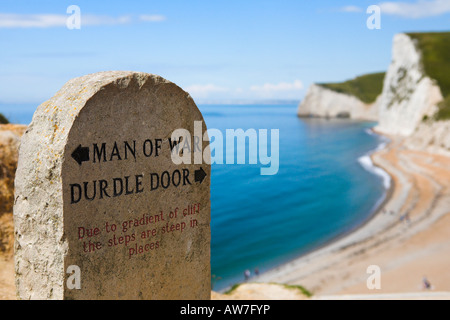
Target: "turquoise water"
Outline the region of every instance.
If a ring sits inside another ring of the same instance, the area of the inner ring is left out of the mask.
[[[380,137],[366,132],[374,123],[345,120],[303,119],[296,118],[296,105],[200,106],[209,128],[226,129],[231,128],[280,129],[280,166],[278,174],[273,176],[261,176],[258,165],[214,165],[212,169],[211,209],[212,220],[211,225],[212,238],[211,251],[215,290],[220,290],[244,279],[244,270],[254,271],[256,267],[263,272],[309,251],[356,227],[366,220],[385,193],[382,178],[364,169],[361,162],[365,155],[385,141]]]
[[[371,169],[366,154],[384,142],[382,138],[367,132],[374,123],[345,120],[303,119],[296,118],[296,105],[199,105],[208,127],[219,129],[225,134],[225,129],[280,129],[280,165],[278,174],[273,176],[260,176],[260,165],[213,165],[211,179],[211,259],[214,289],[221,290],[237,282],[243,282],[245,269],[254,271],[257,267],[261,273],[318,247],[358,226],[368,218],[385,193],[382,178],[365,169]],[[12,109],[0,106],[0,110],[15,123],[30,123],[35,106],[18,106]]]

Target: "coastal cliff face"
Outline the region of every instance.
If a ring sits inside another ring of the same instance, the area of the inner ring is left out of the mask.
[[[338,83],[321,85],[315,84],[311,85],[304,99],[299,106],[297,116],[338,117],[344,114],[353,119],[370,120],[378,121],[375,131],[390,135],[397,135],[405,137],[404,145],[409,148],[450,155],[450,122],[448,113],[450,112],[449,78],[448,69],[450,65],[449,56],[449,33],[427,33],[423,34],[396,34],[393,40],[392,55],[392,61],[381,84],[380,74],[365,75],[343,83]],[[369,103],[358,97],[368,98],[365,94],[371,90],[371,96],[379,94],[374,102]],[[378,88],[371,89],[379,85],[383,88],[377,93]],[[436,74],[435,78],[429,74]]]
[[[388,134],[409,136],[414,133],[425,117],[431,118],[436,112],[438,108],[437,104],[444,99],[436,82],[425,74],[421,60],[421,53],[416,44],[407,34],[399,34],[394,37],[392,53],[392,62],[387,72],[380,100],[379,109],[379,124],[376,128],[377,131]]]
[[[332,117],[330,118],[340,117],[364,120],[378,120],[378,110],[377,106],[378,100],[376,102],[369,104],[364,103],[356,97],[348,94],[337,92],[317,84],[313,84],[309,88],[305,97],[298,107],[298,116],[301,117]]]
[[[417,40],[406,34],[399,34],[394,37],[393,46],[392,61],[385,78],[383,89],[380,99],[379,110],[379,124],[375,129],[381,133],[406,136],[404,145],[408,148],[450,155],[450,121],[441,119],[437,121],[436,116],[439,109],[438,105],[442,102],[444,98],[441,89],[436,80],[427,75],[425,71],[423,53],[419,48]],[[450,64],[450,61],[441,61],[440,65]]]
[[[430,120],[428,121],[422,121],[411,135],[405,139],[404,144],[407,148],[411,149],[427,151],[429,152],[442,154],[450,157],[450,121],[434,121]]]

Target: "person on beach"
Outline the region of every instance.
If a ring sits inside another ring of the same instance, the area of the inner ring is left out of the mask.
[[[245,281],[248,281],[250,278],[251,274],[250,270],[246,269],[244,273]]]
[[[402,222],[404,221],[409,225],[411,222],[410,216],[409,213],[410,212],[406,213],[400,217],[400,221]]]
[[[411,221],[410,217],[409,212],[405,214],[405,219],[408,224],[412,223],[411,222]]]
[[[424,289],[429,290],[430,290],[432,286],[431,285],[430,281],[428,280],[426,276],[424,276],[423,279],[423,285]]]

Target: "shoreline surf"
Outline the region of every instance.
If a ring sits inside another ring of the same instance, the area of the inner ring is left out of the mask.
[[[415,292],[424,290],[422,281],[425,275],[437,290],[449,291],[450,278],[446,272],[450,261],[450,257],[446,254],[449,250],[448,229],[450,225],[450,214],[448,210],[450,201],[450,191],[448,184],[450,177],[450,157],[418,150],[404,148],[405,137],[388,136],[391,140],[388,148],[377,152],[372,155],[373,162],[389,173],[393,180],[393,185],[387,198],[373,217],[353,232],[329,245],[262,275],[255,281],[265,283],[269,282],[292,285],[301,285],[316,296],[332,296],[344,294],[363,294]],[[375,292],[367,286],[369,267],[374,265],[379,268],[382,278],[382,287]]]
[[[288,260],[284,261],[269,269],[260,273],[260,275],[251,277],[248,282],[244,282],[242,283],[261,282],[265,282],[264,279],[272,273],[277,273],[282,269],[287,268],[295,262],[306,258],[337,243],[356,232],[361,230],[380,213],[381,213],[387,202],[391,199],[395,189],[395,182],[391,175],[383,168],[375,164],[372,158],[374,154],[380,151],[388,149],[392,142],[389,138],[381,134],[374,132],[373,129],[366,129],[365,132],[370,135],[374,135],[382,138],[381,142],[373,149],[356,159],[363,169],[376,176],[380,177],[385,190],[381,197],[376,201],[367,217],[357,224],[344,231],[340,234],[310,250]],[[222,293],[226,292],[234,286],[231,285],[216,291]]]

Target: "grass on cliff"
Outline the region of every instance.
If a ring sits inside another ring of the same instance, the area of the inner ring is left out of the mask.
[[[7,118],[2,114],[0,112],[0,124],[8,124],[9,122]]]
[[[339,83],[322,83],[317,84],[325,88],[341,93],[352,95],[356,97],[365,103],[373,103],[382,91],[385,74],[384,72],[368,74],[357,77],[354,79]]]
[[[309,298],[310,298],[314,295],[311,292],[302,286],[298,285],[292,285],[282,284],[283,287],[287,289],[294,290],[298,290],[300,293]],[[238,289],[242,284],[243,283],[237,283],[239,284],[235,284],[227,291],[223,293],[226,295],[230,295]],[[271,282],[271,283],[268,284],[276,285],[280,285],[281,284]]]
[[[311,292],[302,286],[298,285],[289,285],[285,284],[284,287],[288,289],[291,289],[298,290],[305,296],[309,298],[310,298],[314,295]]]
[[[440,88],[444,99],[439,105],[439,110],[435,116],[436,120],[446,120],[450,119],[450,32],[434,32],[430,33],[407,33],[415,42],[422,54],[422,64],[425,74],[436,81]]]

